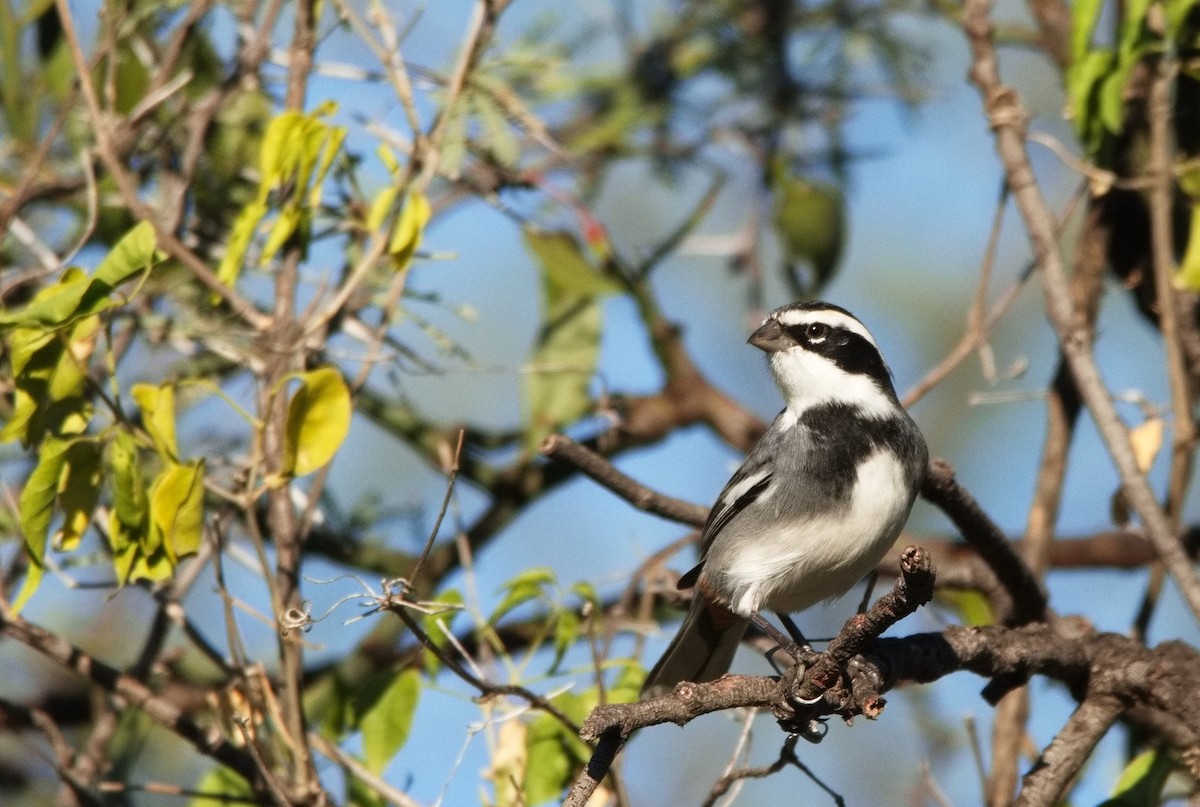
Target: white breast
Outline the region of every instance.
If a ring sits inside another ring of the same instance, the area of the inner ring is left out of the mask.
[[[734,611],[746,617],[758,610],[797,612],[826,599],[841,596],[873,569],[893,543],[907,517],[911,502],[907,491],[903,467],[891,452],[877,452],[860,464],[849,507],[840,514],[806,519],[783,526],[776,534],[742,542],[731,548],[729,563],[722,578]]]

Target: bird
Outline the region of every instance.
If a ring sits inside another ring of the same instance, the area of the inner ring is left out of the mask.
[[[690,610],[673,641],[642,684],[646,698],[664,694],[683,681],[700,683],[717,679],[727,672],[751,620],[795,655],[804,643],[797,630],[791,643],[761,615],[772,610],[794,632],[789,615],[844,594],[878,565],[906,522],[926,472],[929,451],[920,430],[899,401],[878,343],[861,321],[844,308],[822,301],[801,301],[775,309],[747,341],[767,354],[769,367],[786,404],[717,497],[701,533],[699,563],[679,579],[679,589],[695,589]]]

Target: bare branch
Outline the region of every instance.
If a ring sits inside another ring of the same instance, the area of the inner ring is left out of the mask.
[[[1042,274],[1047,310],[1085,405],[1095,422],[1119,474],[1125,494],[1145,526],[1159,554],[1195,616],[1200,617],[1200,583],[1134,457],[1127,430],[1118,415],[1092,355],[1092,340],[1086,328],[1075,316],[1061,253],[1054,235],[1054,219],[1038,187],[1025,147],[1024,133],[1027,115],[1015,90],[1001,83],[994,45],[991,41],[990,0],[967,0],[963,22],[974,59],[970,75],[981,91],[986,114],[995,134],[997,151],[1004,165],[1010,187],[1026,224]]]

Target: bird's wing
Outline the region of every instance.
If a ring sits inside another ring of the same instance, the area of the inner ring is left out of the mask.
[[[701,562],[681,577],[677,585],[680,590],[691,588],[696,582],[702,569],[707,552],[718,533],[728,524],[731,519],[761,497],[768,488],[773,476],[770,463],[752,454],[727,483],[708,515],[701,538]]]

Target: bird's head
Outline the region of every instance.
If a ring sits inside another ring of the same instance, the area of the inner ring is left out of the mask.
[[[771,370],[792,414],[797,416],[806,409],[826,403],[841,403],[859,408],[865,413],[887,418],[895,414],[897,401],[889,370],[872,335],[860,321],[847,311],[828,302],[806,301],[782,307],[772,312],[760,328],[751,335],[748,342],[768,354]]]

